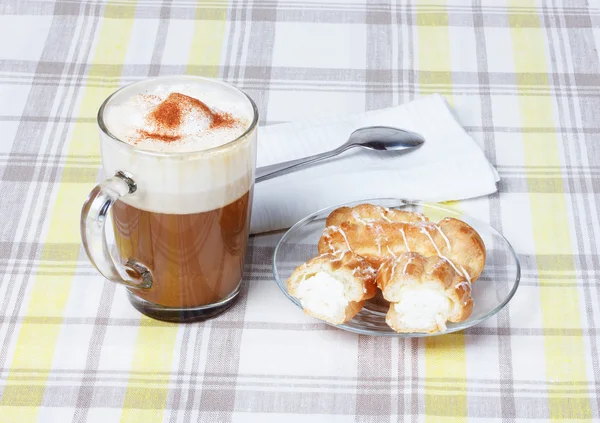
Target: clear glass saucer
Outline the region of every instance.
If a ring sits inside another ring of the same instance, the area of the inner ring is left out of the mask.
[[[453,217],[464,221],[473,227],[481,236],[486,246],[487,256],[485,267],[479,279],[473,283],[472,292],[474,307],[471,316],[465,321],[458,323],[448,323],[446,332],[431,334],[416,333],[402,334],[394,332],[385,322],[385,316],[390,304],[382,298],[380,293],[374,298],[366,302],[364,308],[352,320],[340,325],[331,325],[355,333],[377,336],[414,337],[436,336],[463,330],[480,323],[498,312],[508,304],[518,288],[520,277],[520,263],[514,250],[505,237],[488,224],[460,212],[438,204],[396,199],[367,199],[361,201],[344,204],[321,210],[301,220],[286,232],[279,242],[274,252],[273,271],[276,282],[285,295],[295,304],[302,309],[300,302],[288,294],[286,284],[288,278],[296,267],[318,254],[317,243],[325,227],[325,220],[334,209],[343,206],[352,206],[365,203],[375,204],[391,208],[424,213],[431,221],[438,221],[445,217]]]

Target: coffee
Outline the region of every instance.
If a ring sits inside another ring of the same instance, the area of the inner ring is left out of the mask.
[[[103,166],[108,175],[122,170],[136,183],[135,192],[122,197],[113,205],[112,214],[117,249],[122,263],[133,260],[141,263],[151,271],[153,283],[149,289],[130,289],[130,301],[145,314],[165,320],[194,320],[219,311],[222,304],[236,296],[241,280],[249,230],[256,153],[255,110],[252,103],[243,93],[224,84],[183,78],[154,79],[146,83],[135,84],[115,94],[101,111],[105,128],[100,127],[114,140],[101,143]]]
[[[187,308],[217,303],[236,291],[242,278],[244,258],[247,244],[250,215],[250,193],[246,193],[243,197],[221,208],[205,212],[185,214],[170,214],[156,213],[139,209],[120,201],[113,206],[113,220],[116,243],[123,262],[134,256],[151,269],[156,284],[150,289],[137,291],[137,295],[147,301],[168,307]]]

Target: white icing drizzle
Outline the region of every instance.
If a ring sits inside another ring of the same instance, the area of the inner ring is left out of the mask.
[[[388,251],[388,252],[391,256],[395,258],[397,257],[395,253],[390,249],[389,245],[386,245],[386,247]]]
[[[461,273],[465,276],[466,280],[470,283],[471,282],[471,278],[469,274],[465,268],[461,265],[459,265],[460,268],[462,272]]]
[[[382,242],[381,236],[385,234],[381,226],[374,226],[376,234],[378,235],[375,238],[375,242],[377,246],[378,250],[378,253],[381,257],[381,240]]]
[[[339,228],[335,226],[329,226],[324,230],[324,234],[326,233],[327,238],[328,236],[327,244],[332,254],[339,254],[339,253],[344,251],[345,250],[340,250],[334,247],[333,243],[332,242],[333,240],[331,234],[332,231],[335,231]]]
[[[335,256],[336,257],[332,260],[330,261],[335,262],[342,261],[344,257],[343,251],[342,254],[334,254]]]
[[[385,207],[379,206],[378,209],[380,215],[382,219],[389,223],[393,222],[384,214],[390,211],[389,209]]]
[[[406,262],[402,271],[402,274],[406,274],[407,268],[409,264],[413,261],[413,257],[411,256],[409,256],[407,262]],[[393,280],[394,278],[397,265],[397,264],[395,261],[394,264],[392,266],[392,274],[390,280]]]
[[[470,278],[468,274],[464,270],[462,267],[463,271],[459,270],[452,260],[451,260],[441,253],[441,252],[431,236],[427,230],[423,227],[421,227],[419,232],[423,233],[428,237],[437,253],[439,257],[443,259],[449,263],[453,268],[457,274],[465,276],[470,283]],[[433,225],[436,226],[437,228],[437,225]]]
[[[457,274],[462,275],[464,276],[465,274],[459,270],[455,264],[454,265],[453,261],[446,257],[447,256],[440,255],[440,259],[441,258],[448,262],[453,268]],[[467,278],[467,281],[470,282],[470,278]],[[468,274],[467,275],[468,277]]]
[[[407,239],[405,234],[404,229],[403,227],[400,228],[400,232],[402,235],[404,244],[406,248],[407,252],[409,252],[411,251],[408,244]]]
[[[327,243],[329,247],[330,251],[332,251],[334,254],[338,252],[339,251],[335,248],[334,247],[332,243],[332,238],[330,232],[330,228],[326,228],[328,240]]]
[[[437,253],[438,253],[438,256],[442,256],[442,254],[429,233],[424,227],[420,227],[419,229],[421,233],[425,234],[428,237]]]
[[[346,235],[343,229],[339,227],[335,226],[331,226],[330,228],[335,231],[339,232],[343,237],[345,241],[347,246],[347,250],[352,251],[352,249],[350,245]]]
[[[434,225],[437,230],[443,238],[444,239],[447,246],[449,253],[451,250],[451,245],[448,238],[447,237],[438,225]]]
[[[458,283],[455,288],[457,288],[463,285],[468,286],[470,292],[471,286],[471,285],[469,281],[463,281],[459,283]]]
[[[409,257],[403,269],[403,274],[406,274],[407,268],[409,264],[413,261],[413,257]]]
[[[352,216],[353,216],[355,220],[365,225],[369,225],[369,222],[368,222],[361,218],[359,213],[354,209],[352,209]]]

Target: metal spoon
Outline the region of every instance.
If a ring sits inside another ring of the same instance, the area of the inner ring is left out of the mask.
[[[306,165],[325,159],[333,157],[353,147],[361,147],[369,150],[384,151],[403,151],[408,152],[421,146],[425,141],[423,137],[419,134],[405,130],[391,127],[379,126],[371,126],[358,129],[352,133],[346,143],[333,150],[300,159],[284,162],[257,168],[255,181],[259,182],[300,169]]]

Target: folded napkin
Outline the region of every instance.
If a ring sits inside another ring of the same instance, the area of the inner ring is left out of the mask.
[[[381,197],[390,197],[436,201],[458,200],[495,193],[499,177],[477,144],[458,123],[445,100],[440,95],[430,95],[400,106],[349,116],[267,126],[259,129],[257,166],[263,166],[299,158],[330,150],[344,143],[355,129],[366,126],[392,126],[416,132],[424,136],[426,142],[419,148],[403,155],[369,151],[354,148],[332,159],[315,164],[311,167],[255,184],[251,233],[260,233],[289,227],[307,215],[323,208],[346,202]]]

